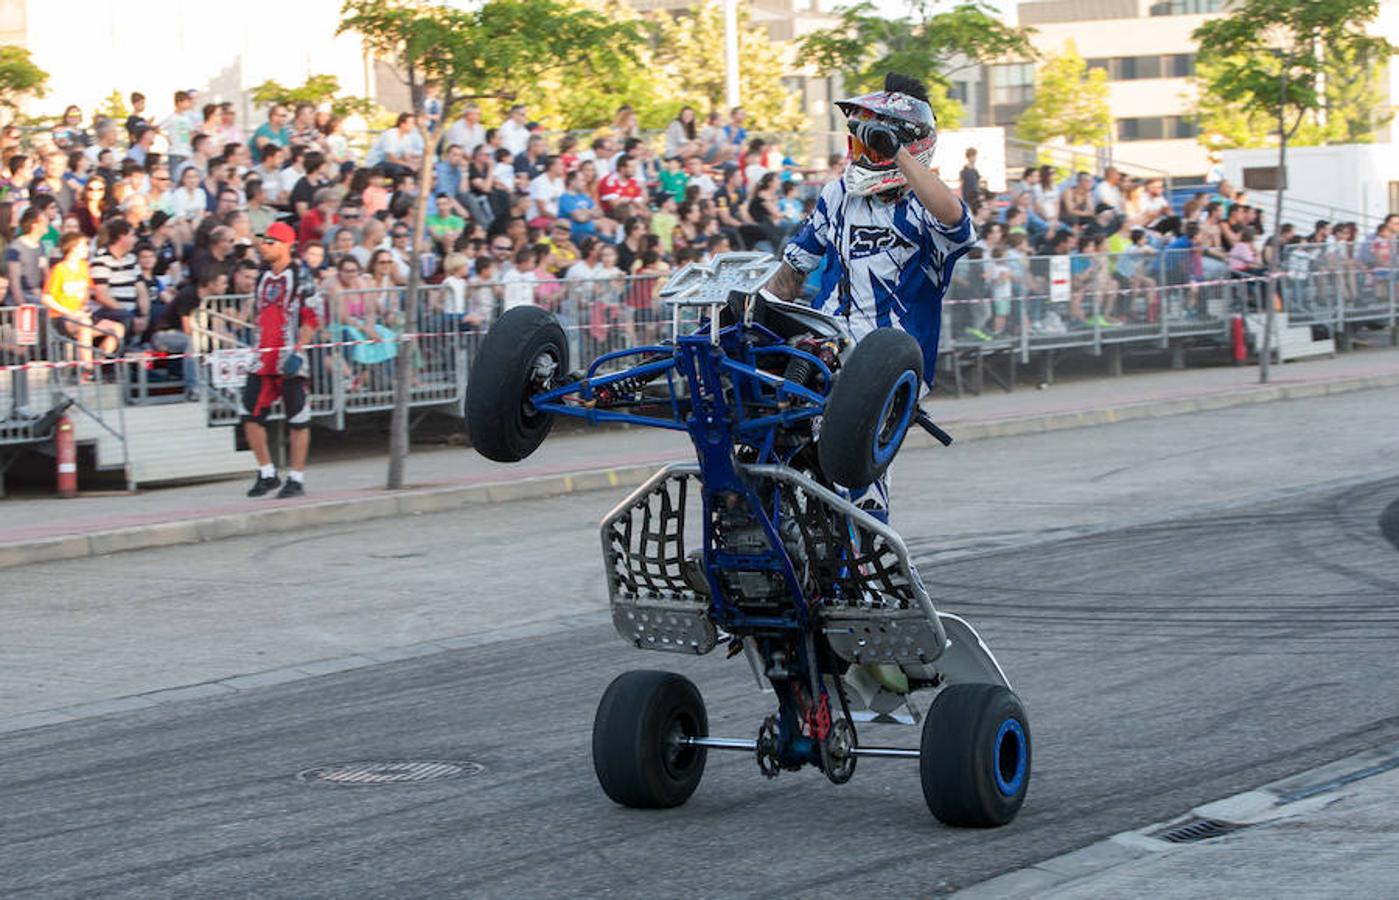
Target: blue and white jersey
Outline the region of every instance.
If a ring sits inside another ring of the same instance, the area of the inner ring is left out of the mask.
[[[783,260],[802,273],[811,273],[827,262],[813,306],[818,309],[847,316],[853,336],[858,340],[876,328],[899,325],[918,341],[924,353],[924,376],[929,385],[933,382],[941,321],[942,300],[949,286],[955,262],[972,247],[975,239],[969,210],[964,203],[960,223],[950,228],[931,215],[910,188],[896,202],[849,194],[841,178],[825,185],[813,213],[783,250]]]

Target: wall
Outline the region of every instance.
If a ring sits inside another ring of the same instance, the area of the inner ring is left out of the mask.
[[[1284,196],[1285,220],[1307,230],[1316,218],[1359,221],[1370,229],[1389,212],[1388,187],[1391,181],[1399,182],[1399,159],[1388,145],[1341,145],[1288,149],[1288,185]],[[1241,188],[1244,168],[1277,166],[1277,153],[1275,149],[1229,150],[1222,153],[1225,178]],[[1271,215],[1276,198],[1272,192],[1250,191],[1250,203],[1261,206]]]

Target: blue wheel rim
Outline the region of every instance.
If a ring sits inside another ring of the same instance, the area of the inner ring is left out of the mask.
[[[1022,724],[1013,718],[1007,718],[1001,724],[996,735],[992,763],[997,787],[1001,794],[1007,797],[1013,797],[1024,787],[1028,766],[1027,744]]]
[[[918,389],[916,374],[910,370],[905,370],[886,397],[876,427],[880,430],[875,434],[874,461],[877,467],[887,464],[899,447],[911,421],[916,406]],[[907,400],[900,414],[897,426],[885,441],[880,440],[884,425],[888,421],[893,405],[900,396],[906,396]]]

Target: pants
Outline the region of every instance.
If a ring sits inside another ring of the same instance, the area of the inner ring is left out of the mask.
[[[154,333],[151,340],[152,346],[159,351],[175,354],[184,354],[190,351],[192,344],[190,336],[181,331],[166,330]],[[183,382],[188,394],[198,389],[198,361],[191,358],[180,359]]]
[[[285,377],[278,375],[249,374],[241,397],[240,412],[243,422],[265,423],[272,403],[279,395],[283,403],[287,423],[290,428],[307,428],[310,423],[310,410],[306,395],[306,379],[297,377]]]

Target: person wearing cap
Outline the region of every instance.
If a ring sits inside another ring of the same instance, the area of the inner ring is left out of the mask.
[[[254,484],[246,494],[252,498],[261,497],[279,488],[278,499],[304,496],[304,477],[309,451],[310,408],[307,403],[308,364],[300,348],[311,340],[321,321],[322,302],[313,275],[292,254],[297,235],[289,225],[278,221],[269,227],[259,246],[262,263],[253,290],[253,317],[257,332],[258,359],[245,384],[240,401],[240,413],[248,445],[259,466]],[[290,468],[284,485],[271,461],[264,422],[276,400],[281,399],[290,435]]]
[[[900,326],[918,341],[924,356],[924,377],[930,387],[934,376],[944,297],[956,262],[976,240],[969,209],[930,167],[937,139],[936,120],[928,102],[926,87],[917,79],[890,72],[883,90],[836,102],[847,118],[850,163],[841,178],[824,186],[813,213],[783,249],[783,264],[766,287],[778,299],[796,300],[809,274],[824,266],[813,306],[844,318],[857,341],[880,327]],[[853,497],[876,514],[887,518],[887,484],[881,481]]]

